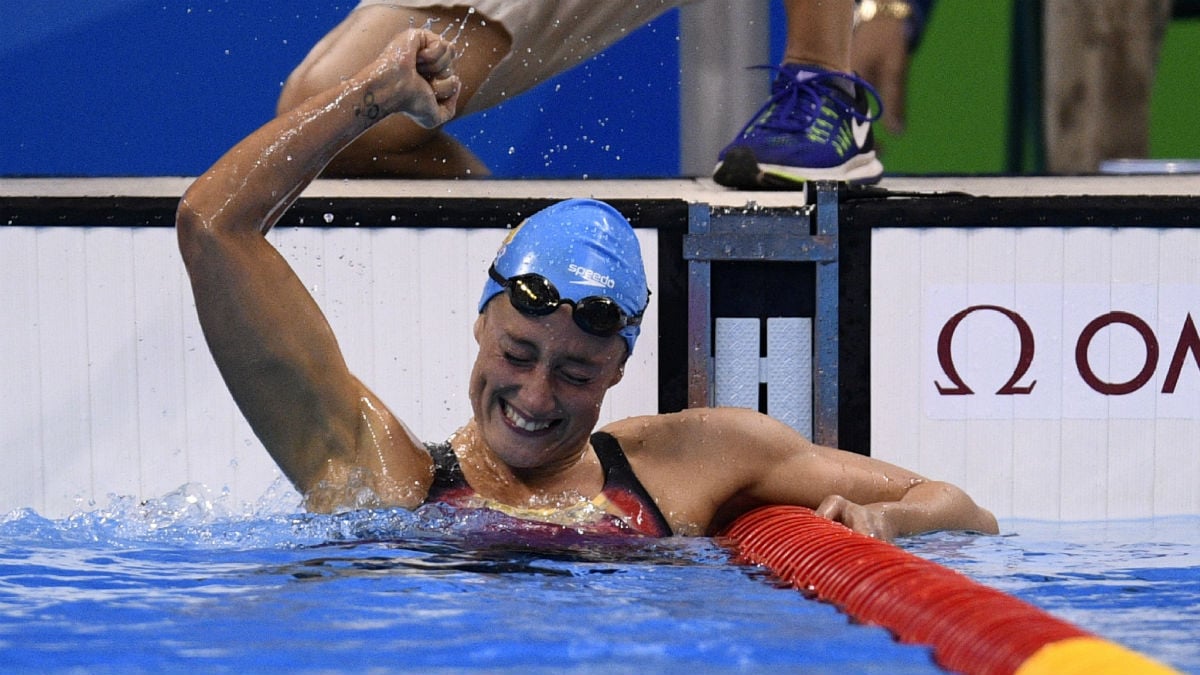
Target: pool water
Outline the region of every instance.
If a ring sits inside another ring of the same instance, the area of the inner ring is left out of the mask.
[[[0,662],[3,672],[194,672],[595,673],[941,673],[924,647],[897,644],[882,628],[856,625],[833,608],[776,586],[761,571],[732,564],[728,552],[706,538],[601,542],[512,530],[485,514],[445,510],[359,512],[334,516],[298,515],[290,505],[261,505],[248,513],[232,513],[202,487],[186,486],[177,492],[142,504],[125,498],[54,521],[26,509],[0,517]],[[1000,538],[938,533],[904,541],[905,548],[1034,602],[1069,620],[1188,672],[1200,673],[1200,517],[1099,525],[1013,523]]]
[[[1200,515],[1099,522],[1056,522],[1011,520],[1002,523],[1002,536],[973,538],[958,533],[941,533],[910,539],[903,547],[918,555],[964,573],[976,580],[1016,596],[1096,634],[1139,651],[1184,672],[1200,675]]]

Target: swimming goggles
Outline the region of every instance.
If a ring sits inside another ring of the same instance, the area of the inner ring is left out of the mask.
[[[611,298],[604,296],[588,296],[577,301],[562,299],[557,289],[551,281],[540,274],[528,273],[506,278],[501,275],[493,264],[489,269],[489,277],[504,288],[513,307],[524,314],[534,316],[545,316],[551,314],[563,303],[573,307],[572,315],[576,324],[585,332],[600,337],[611,337],[626,327],[640,325],[643,314],[628,315]]]

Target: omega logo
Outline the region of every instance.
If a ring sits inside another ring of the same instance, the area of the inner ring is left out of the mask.
[[[1159,342],[1153,330],[1146,321],[1129,312],[1111,311],[1094,319],[1083,328],[1075,344],[1074,356],[1076,369],[1087,386],[1101,394],[1113,396],[1130,394],[1143,388],[1152,378],[1156,370],[1160,351]],[[1008,319],[1017,329],[1020,345],[1019,355],[1010,378],[996,391],[996,395],[1028,395],[1033,391],[1036,381],[1020,384],[1032,365],[1036,347],[1034,333],[1028,322],[1016,311],[997,305],[973,305],[953,315],[943,326],[938,336],[937,349],[938,359],[944,374],[951,384],[947,386],[935,381],[936,390],[943,396],[971,395],[975,393],[960,376],[954,362],[951,347],[954,335],[960,324],[972,313],[986,311],[999,313]],[[1088,359],[1088,350],[1094,338],[1103,330],[1117,324],[1127,326],[1135,331],[1144,345],[1143,365],[1135,376],[1125,382],[1107,382],[1097,375]],[[1188,354],[1200,369],[1200,336],[1190,312],[1185,319],[1169,363],[1162,390],[1163,394],[1174,394]]]

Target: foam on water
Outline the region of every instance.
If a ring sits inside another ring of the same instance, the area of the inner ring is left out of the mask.
[[[26,509],[0,517],[0,662],[13,672],[212,670],[360,671],[384,667],[391,672],[610,673],[636,664],[640,672],[938,673],[925,648],[898,645],[881,629],[858,626],[829,606],[775,587],[758,572],[733,565],[726,552],[708,538],[602,541],[519,526],[499,514],[431,506],[416,511],[386,510],[317,515],[299,512],[299,497],[284,484],[250,507],[232,508],[224,495],[193,485],[145,502],[121,497],[55,521]],[[939,533],[904,540],[904,548],[1032,602],[1081,626],[1188,672],[1200,672],[1200,516],[1121,523],[1004,523],[1005,536],[987,537]]]
[[[556,536],[539,527],[524,528],[497,514],[430,507],[416,511],[386,510],[315,516],[276,506],[239,511],[199,486],[188,486],[161,499],[142,502],[122,498],[58,521],[22,509],[0,519],[0,661],[8,672],[103,672],[224,671],[474,673],[612,673],[636,667],[639,673],[713,673],[798,671],[835,674],[850,672],[937,673],[925,648],[898,645],[881,629],[855,626],[833,608],[778,589],[731,563],[727,552],[706,538],[590,540],[560,528]]]

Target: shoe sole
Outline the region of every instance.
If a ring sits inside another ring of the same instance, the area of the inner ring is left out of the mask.
[[[883,167],[873,151],[857,155],[844,165],[826,169],[800,168],[758,163],[752,151],[747,148],[734,148],[727,153],[725,158],[716,167],[713,176],[715,182],[726,187],[751,190],[800,190],[810,181],[825,180],[843,182],[853,185],[873,185],[882,178]]]

